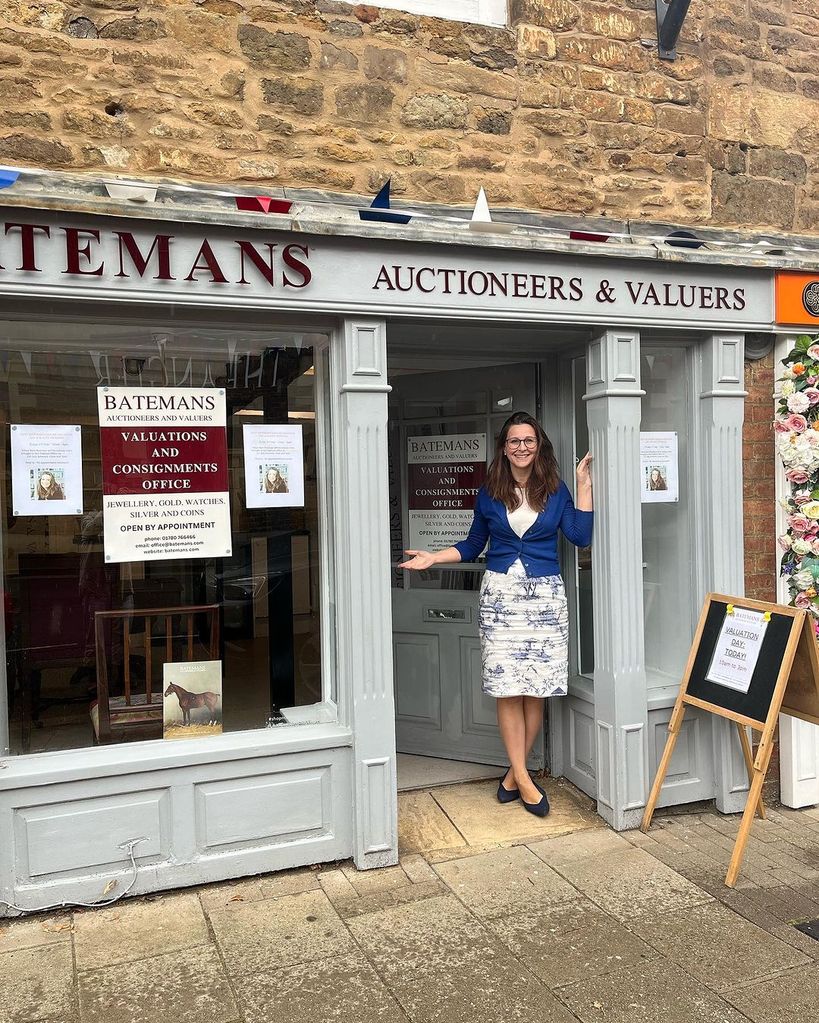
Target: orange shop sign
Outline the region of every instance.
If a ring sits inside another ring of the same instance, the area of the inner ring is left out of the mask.
[[[807,273],[787,271],[777,271],[776,276],[776,324],[787,325],[812,326],[819,328],[819,273]]]

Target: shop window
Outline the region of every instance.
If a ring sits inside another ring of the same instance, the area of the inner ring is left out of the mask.
[[[502,26],[507,25],[507,0],[447,0],[443,3],[437,3],[432,0],[379,0],[377,7],[402,11],[408,13],[469,23]]]
[[[322,629],[323,595],[329,584],[330,559],[324,535],[324,495],[330,486],[326,453],[327,335],[247,326],[213,327],[192,321],[33,319],[0,320],[0,406],[3,410],[2,558],[11,752],[30,753],[141,739],[187,738],[311,720],[308,708],[332,696],[323,683],[329,629]],[[130,397],[108,423],[101,394]],[[217,425],[204,427],[196,418],[212,402]],[[186,395],[205,396],[186,413]]]
[[[594,670],[594,637],[592,569],[593,547],[577,548],[571,547],[569,556],[574,560],[576,599],[577,603],[575,619],[577,632],[578,674],[592,677]],[[586,358],[579,358],[572,361],[574,413],[574,453],[576,462],[589,451],[589,437],[586,404],[582,399],[586,389]],[[570,477],[570,473],[564,470],[564,477]]]

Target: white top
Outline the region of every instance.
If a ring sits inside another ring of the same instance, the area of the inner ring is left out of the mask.
[[[509,524],[513,531],[521,538],[535,521],[538,515],[537,511],[529,505],[525,492],[521,487],[516,487],[522,499],[522,503],[513,511],[507,510],[507,516]]]

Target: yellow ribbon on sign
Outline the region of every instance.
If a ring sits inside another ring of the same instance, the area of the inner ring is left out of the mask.
[[[734,605],[729,603],[727,607],[726,613],[729,615],[733,615],[734,613]]]
[[[771,621],[771,612],[769,611],[765,611],[763,615],[764,621],[769,622]]]

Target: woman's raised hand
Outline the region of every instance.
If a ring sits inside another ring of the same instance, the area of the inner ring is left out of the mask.
[[[411,557],[397,567],[410,570],[425,570],[430,568],[437,563],[433,554],[425,551],[408,550],[404,552]]]
[[[578,464],[576,470],[576,477],[578,485],[591,485],[591,463],[594,457],[588,452]]]

